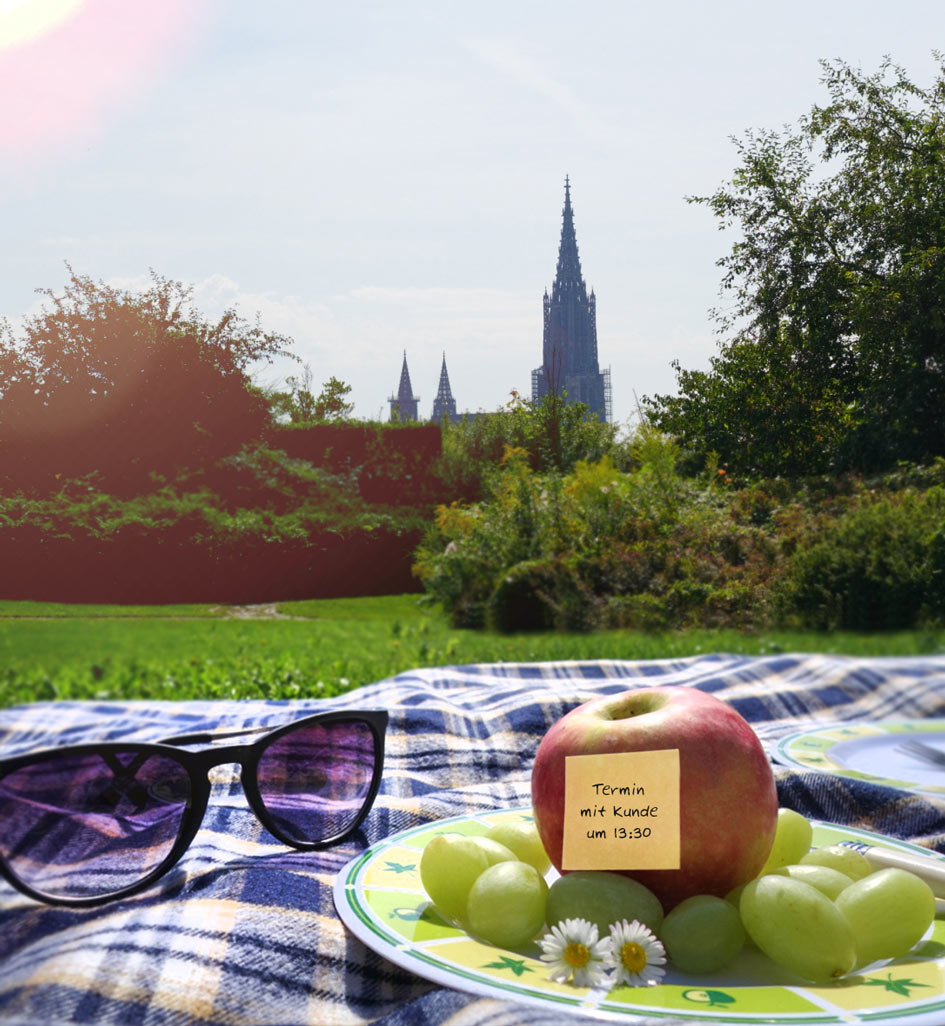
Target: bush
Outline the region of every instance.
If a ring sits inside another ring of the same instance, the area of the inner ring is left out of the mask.
[[[670,627],[668,612],[665,603],[656,595],[643,593],[626,595],[608,595],[604,602],[599,621],[600,627],[607,629],[624,629],[648,631],[659,631]]]
[[[588,597],[582,583],[567,563],[560,559],[521,561],[500,578],[487,602],[486,623],[491,629],[504,633],[531,631],[576,630],[585,626],[588,607]]]
[[[542,473],[552,471],[568,473],[580,461],[594,462],[609,454],[617,464],[625,465],[630,458],[625,445],[618,440],[616,427],[587,416],[587,406],[579,403],[565,403],[551,394],[538,401],[526,400],[513,393],[513,399],[502,409],[465,418],[456,423],[443,422],[442,456],[436,466],[444,491],[456,500],[479,501],[490,493],[495,472],[509,449],[522,453],[530,469]]]
[[[623,628],[657,630],[688,627],[759,628],[783,622],[804,628],[865,630],[896,629],[945,623],[945,492],[940,467],[901,469],[893,480],[868,483],[857,477],[814,478],[797,485],[778,479],[737,488],[713,467],[700,479],[683,478],[676,469],[677,451],[671,440],[643,427],[631,442],[632,466],[623,471],[606,455],[596,461],[578,461],[569,473],[535,472],[526,453],[510,449],[483,502],[439,507],[436,521],[419,548],[414,569],[430,596],[441,603],[456,626],[489,626],[498,631]],[[902,479],[926,482],[925,490],[898,487]]]
[[[636,624],[697,623],[708,617],[714,622],[737,616],[745,623],[764,604],[744,597],[771,576],[775,552],[760,528],[738,524],[728,515],[724,491],[709,483],[682,479],[676,471],[674,443],[648,428],[641,428],[630,447],[637,464],[629,471],[619,470],[608,454],[594,462],[579,460],[570,473],[533,471],[527,451],[509,449],[487,499],[470,505],[455,504],[438,508],[435,523],[418,550],[415,570],[430,596],[441,603],[456,627],[487,624],[497,630],[588,629]]]
[[[940,485],[921,493],[910,490],[883,497],[870,497],[826,525],[817,539],[798,548],[778,598],[781,610],[801,625],[819,629],[888,630],[914,626],[919,623],[945,623],[945,492]]]

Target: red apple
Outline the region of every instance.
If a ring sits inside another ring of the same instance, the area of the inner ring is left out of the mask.
[[[565,760],[568,756],[679,749],[680,868],[676,869],[620,870],[653,890],[667,911],[685,898],[698,894],[723,895],[756,876],[764,865],[774,839],[778,804],[775,783],[766,753],[750,725],[734,709],[712,695],[688,686],[664,686],[631,690],[594,699],[572,710],[550,728],[538,748],[531,777],[533,810],[541,839],[554,867],[561,872],[564,819]]]

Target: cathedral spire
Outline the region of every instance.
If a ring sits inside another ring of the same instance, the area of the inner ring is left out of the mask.
[[[570,290],[576,288],[583,291],[585,289],[582,277],[571,204],[569,176],[565,177],[565,198],[562,219],[562,226],[556,274],[553,291],[558,292],[563,289]]]
[[[455,400],[452,395],[444,352],[442,362],[437,395],[433,404],[432,421],[438,423],[446,416],[450,420],[456,419],[457,415]]]
[[[582,275],[576,240],[570,192],[570,180],[566,175],[564,204],[556,274],[550,296],[546,288],[543,300],[543,320],[542,365],[532,371],[532,399],[538,401],[551,394],[564,394],[568,402],[580,402],[587,406],[589,413],[606,422],[610,420],[610,380],[609,369],[603,371],[599,368],[596,323],[596,297],[593,292],[589,295]]]

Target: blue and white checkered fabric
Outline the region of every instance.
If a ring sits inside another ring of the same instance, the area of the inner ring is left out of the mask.
[[[532,756],[548,727],[573,707],[596,696],[638,686],[683,685],[710,691],[737,709],[766,741],[826,722],[945,717],[945,658],[869,659],[792,655],[760,658],[715,655],[685,660],[485,665],[416,670],[336,699],[286,702],[44,703],[0,710],[0,757],[54,745],[100,740],[156,740],[172,734],[229,726],[276,724],[325,708],[386,708],[390,713],[384,784],[360,838],[319,854],[290,851],[268,836],[247,807],[238,780],[228,766],[214,772],[212,800],[201,830],[182,862],[152,890],[131,899],[88,910],[55,909],[31,902],[0,882],[0,1022],[7,1024],[210,1024],[214,1026],[382,1023],[386,1026],[561,1026],[578,1021],[565,1014],[475,997],[435,986],[385,961],[348,934],[334,910],[331,887],[337,871],[363,847],[400,830],[447,816],[528,804]],[[781,768],[776,770],[781,803],[813,817],[910,839],[945,852],[945,803],[889,787]]]

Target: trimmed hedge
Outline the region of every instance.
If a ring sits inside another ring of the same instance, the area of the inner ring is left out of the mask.
[[[0,599],[145,604],[216,602],[238,604],[298,599],[401,593],[420,590],[411,572],[412,553],[421,538],[426,512],[422,506],[370,504],[360,495],[357,467],[341,474],[278,450],[256,444],[203,470],[183,471],[172,484],[154,478],[148,491],[120,498],[103,490],[97,474],[82,480],[64,480],[55,494],[40,496],[16,493],[0,497]]]
[[[131,523],[105,537],[53,535],[29,524],[0,530],[0,599],[127,604],[203,603],[240,604],[319,598],[418,592],[420,586],[410,572],[412,554],[421,537],[418,530],[399,532],[384,528],[356,531],[344,535],[327,531],[299,539],[264,540],[250,535],[198,540],[175,526],[157,530]]]
[[[336,472],[347,470],[354,466],[367,464],[385,456],[406,459],[426,467],[442,453],[442,431],[439,425],[392,424],[340,422],[308,425],[281,425],[268,431],[268,440],[271,445],[285,451],[289,456],[306,460],[316,465],[328,467]]]
[[[359,423],[342,422],[337,424],[285,425],[271,429],[267,443],[294,458],[302,459],[336,473],[356,473],[360,497],[369,504],[400,505],[406,504],[429,505],[450,498],[443,493],[444,484],[436,472],[442,453],[442,428],[438,425]]]

